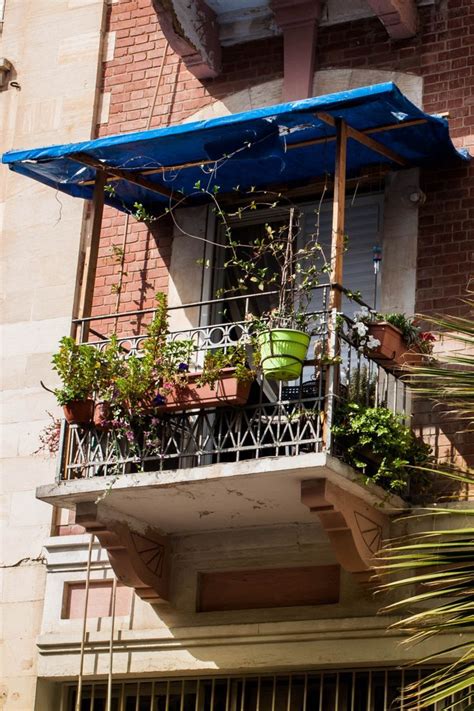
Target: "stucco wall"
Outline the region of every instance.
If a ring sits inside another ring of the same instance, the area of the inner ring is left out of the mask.
[[[3,518],[0,536],[2,551],[2,613],[4,621],[4,636],[0,709],[30,711],[34,706],[37,660],[36,638],[41,624],[45,576],[41,547],[50,533],[52,509],[35,498],[36,486],[55,477],[55,461],[33,453],[39,447],[38,434],[49,420],[46,411],[56,412],[54,399],[41,388],[39,381],[46,378],[51,387],[53,379],[48,373],[51,356],[59,338],[70,330],[83,211],[82,204],[2,168],[0,175],[1,278],[2,300],[1,326],[2,420],[2,456],[1,469]],[[18,83],[18,88],[10,86],[0,93],[1,150],[87,139],[93,131],[104,2],[98,0],[8,0],[5,10],[0,53],[14,65],[10,79]]]

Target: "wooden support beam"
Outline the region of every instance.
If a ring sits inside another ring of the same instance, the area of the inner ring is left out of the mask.
[[[377,141],[371,138],[367,135],[348,125],[347,126],[347,137],[355,140],[364,145],[373,151],[378,153],[404,167],[410,164],[409,162],[394,151]],[[319,119],[334,127],[336,124],[336,119],[332,116],[323,112],[318,112],[316,115]]]
[[[216,163],[216,159],[206,159],[174,165],[156,167],[140,171],[140,175],[144,176],[158,174],[214,164]],[[394,130],[406,128],[427,123],[427,119],[415,119],[407,121],[371,128],[358,133],[363,136],[367,136],[371,134],[386,132]],[[293,143],[287,145],[287,150],[291,150],[332,142],[336,140],[336,135],[303,140]],[[115,182],[121,179],[110,175],[107,180],[108,183]],[[79,185],[87,185],[94,184],[92,180],[81,181]]]
[[[119,180],[125,180],[152,192],[173,200],[181,199],[178,197],[173,197],[173,192],[164,186],[157,185],[146,179],[139,173],[134,171],[124,170],[120,168],[115,168],[103,163],[97,159],[92,157],[85,153],[73,153],[67,157],[83,165],[94,168],[98,174],[102,174],[106,173],[111,176]]]
[[[331,250],[331,283],[330,308],[339,310],[341,306],[341,292],[338,286],[342,285],[345,224],[345,201],[346,179],[347,141],[347,125],[342,119],[336,119],[336,156],[334,182]]]
[[[105,195],[104,191],[106,176],[106,172],[97,172],[94,188],[92,203],[92,223],[90,240],[85,262],[83,276],[80,305],[80,318],[84,318],[91,315],[94,288],[95,282],[101,229]],[[87,332],[81,333],[81,340],[86,340]],[[89,325],[87,322],[84,328],[88,329]]]
[[[417,34],[419,27],[419,17],[415,0],[368,0],[369,5],[385,27],[387,32],[392,39],[398,40],[410,38]]]
[[[328,323],[327,355],[335,361],[328,367],[326,381],[326,397],[325,418],[323,428],[323,437],[327,451],[331,452],[332,425],[334,418],[334,408],[339,385],[339,367],[335,360],[339,354],[339,341],[337,333],[337,313],[341,311],[342,299],[342,294],[340,286],[342,284],[345,225],[345,203],[347,148],[347,125],[343,120],[338,118],[335,122],[336,134],[336,153],[334,183],[331,243],[331,256],[330,289]]]

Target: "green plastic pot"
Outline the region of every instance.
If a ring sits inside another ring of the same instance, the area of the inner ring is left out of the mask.
[[[307,352],[311,336],[304,332],[292,329],[273,329],[259,334],[258,339],[261,352],[261,363],[264,375],[269,379],[280,381],[289,381],[297,379],[301,376],[303,365]]]

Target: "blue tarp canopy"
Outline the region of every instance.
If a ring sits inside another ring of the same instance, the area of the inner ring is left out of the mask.
[[[79,143],[53,146],[37,149],[8,151],[1,159],[13,170],[75,197],[92,198],[96,170],[109,170],[110,188],[106,188],[106,203],[125,211],[132,210],[137,202],[156,215],[185,196],[185,204],[201,203],[208,197],[204,191],[218,190],[220,195],[239,190],[305,185],[324,175],[334,173],[336,128],[331,124],[331,118],[341,118],[350,126],[388,148],[402,159],[401,163],[381,154],[352,138],[347,143],[347,176],[356,176],[369,166],[385,165],[395,168],[403,166],[438,167],[467,160],[469,156],[456,150],[451,141],[447,120],[426,114],[409,101],[392,82],[372,86],[249,111],[228,116],[140,132],[116,135]]]

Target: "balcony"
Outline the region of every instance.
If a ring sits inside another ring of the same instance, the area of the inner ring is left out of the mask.
[[[250,388],[247,404],[231,405],[224,401],[210,407],[189,405],[184,409],[159,408],[141,420],[142,430],[135,429],[131,440],[114,430],[63,424],[60,447],[57,484],[40,487],[38,497],[54,505],[76,509],[76,521],[98,536],[119,576],[147,600],[169,599],[170,542],[173,537],[213,530],[319,522],[331,540],[340,563],[364,582],[370,578],[370,562],[388,528],[390,511],[399,511],[405,504],[373,484],[364,484],[360,476],[344,462],[344,454],[331,435],[331,424],[340,404],[354,398],[404,413],[408,397],[402,380],[365,356],[352,338],[351,319],[328,308],[329,286],[320,286],[313,301],[321,305],[311,313],[309,329],[315,334],[299,380],[291,382],[274,382],[259,373]],[[192,339],[195,367],[199,367],[206,352],[244,346],[251,364],[251,322],[245,319],[177,329],[169,335],[170,340]],[[94,339],[89,346],[103,350],[108,340],[97,336],[109,330],[108,321],[112,320],[119,333],[123,331],[121,323],[133,315],[90,318],[81,325]],[[222,304],[216,300],[169,309],[173,320],[191,320],[198,311],[218,312]],[[119,336],[128,357],[140,353],[145,334]],[[338,357],[327,362],[322,356],[331,337],[337,340]],[[243,304],[246,313],[252,307],[247,296]],[[135,312],[134,318],[146,317],[149,313]]]

